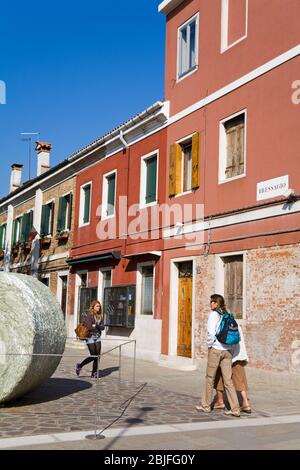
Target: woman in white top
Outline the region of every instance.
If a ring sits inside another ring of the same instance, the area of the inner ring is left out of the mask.
[[[235,387],[236,391],[240,392],[243,400],[241,410],[242,411],[249,414],[251,413],[251,409],[249,403],[247,395],[248,385],[245,371],[245,367],[248,362],[248,357],[245,345],[243,333],[241,328],[239,324],[239,330],[241,338],[240,343],[233,346],[232,373],[232,380]],[[223,399],[223,394],[224,388],[222,376],[220,368],[218,369],[215,380],[215,388],[217,392],[217,396],[216,401],[214,407],[216,409],[224,409],[225,405]]]

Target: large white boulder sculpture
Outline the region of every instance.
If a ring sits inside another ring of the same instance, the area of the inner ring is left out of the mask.
[[[62,354],[65,348],[66,336],[66,329],[62,311],[57,301],[48,288],[36,279],[30,276],[19,274],[0,272],[0,404],[20,397],[38,386],[53,374],[61,360],[61,356],[32,356],[32,354]]]

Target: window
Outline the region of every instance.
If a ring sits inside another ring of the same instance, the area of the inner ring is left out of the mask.
[[[0,250],[4,250],[5,249],[6,239],[6,232],[7,224],[4,224],[0,226]]]
[[[49,287],[50,283],[50,278],[48,277],[43,277],[40,279],[40,283],[41,282],[47,287]]]
[[[243,255],[236,255],[234,256],[229,256],[223,257],[224,269],[224,295],[228,311],[234,314],[237,319],[243,319]]]
[[[71,229],[72,217],[72,193],[69,193],[59,199],[58,219],[57,220],[57,232],[59,233]]]
[[[236,115],[221,122],[220,133],[220,157],[219,180],[222,181],[246,175],[245,174],[245,152],[246,148],[245,141],[245,111],[242,114]]]
[[[141,315],[153,315],[153,308],[154,276],[154,268],[153,264],[148,266],[142,266],[141,269],[142,282],[141,289]]]
[[[60,285],[59,288],[60,298],[58,299],[60,303],[64,318],[66,317],[67,303],[68,282],[68,275],[60,275],[59,277],[59,281]]]
[[[221,52],[224,52],[228,49],[234,46],[243,40],[247,37],[248,21],[248,0],[222,0],[222,8],[221,31]]]
[[[200,171],[200,133],[195,133],[190,137],[178,143],[171,145],[170,149],[169,172],[169,195],[170,197],[190,191],[199,187]]]
[[[144,207],[149,204],[156,203],[157,199],[157,166],[158,156],[156,152],[155,154],[151,153],[153,154],[142,157],[141,164],[140,202],[140,206]]]
[[[179,79],[184,76],[190,72],[197,69],[198,43],[198,16],[199,15],[195,16],[182,26],[178,29],[178,71],[177,75]]]
[[[80,196],[80,210],[79,225],[81,226],[86,225],[90,223],[91,199],[91,183],[87,183],[81,187]],[[61,204],[65,204],[65,201],[64,203]]]
[[[13,222],[13,246],[15,246],[20,242],[21,232],[21,227],[22,217],[17,217]]]
[[[192,186],[192,142],[191,138],[188,142],[181,145],[182,153],[182,177],[183,175],[182,184],[182,191],[185,192],[191,190]]]
[[[53,234],[54,211],[54,202],[52,201],[42,206],[42,210],[41,229],[41,236],[42,238],[52,236]]]
[[[103,200],[102,211],[102,218],[106,218],[111,217],[115,215],[115,207],[116,185],[116,172],[114,171],[104,176],[103,183],[103,195],[102,202]]]
[[[28,241],[30,232],[31,232],[33,225],[33,210],[31,210],[31,211],[23,215],[21,219],[21,230],[20,234],[19,241],[23,243],[27,241]]]

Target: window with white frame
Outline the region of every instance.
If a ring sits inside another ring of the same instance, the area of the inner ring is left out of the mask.
[[[0,251],[4,250],[5,249],[6,239],[7,224],[5,223],[0,226]]]
[[[182,192],[190,191],[192,188],[192,139],[188,139],[190,140],[184,142],[179,145],[181,145],[182,153]]]
[[[81,185],[80,196],[80,213],[79,218],[80,222],[79,225],[81,226],[86,225],[90,223],[91,201],[91,187],[92,187],[91,183],[87,183],[82,186]]]
[[[52,236],[53,234],[54,214],[54,208],[55,206],[54,201],[52,201],[42,206],[41,230],[41,234],[42,238],[45,237]]]
[[[246,152],[246,147],[245,143],[246,139],[246,112],[242,112],[220,122],[220,158],[219,179],[222,181],[246,175],[245,174]]]
[[[141,279],[141,296],[140,315],[153,315],[154,288],[154,264],[148,265],[141,265],[139,268]]]
[[[61,197],[59,200],[58,216],[57,221],[57,232],[60,233],[71,229],[72,217],[72,192]]]
[[[221,257],[224,264],[224,296],[226,304],[228,311],[234,314],[237,319],[243,319],[243,296],[244,274],[244,260],[243,253],[239,255],[227,256]]]
[[[247,37],[248,23],[248,0],[222,0],[221,27],[221,53],[225,52],[228,49],[236,45]]]
[[[197,68],[198,64],[197,62],[198,52],[198,31],[199,15],[197,14],[178,29],[178,68],[177,75],[179,79]]]
[[[140,202],[140,206],[143,207],[149,204],[156,203],[157,201],[157,172],[158,156],[157,152],[148,155],[143,157],[141,161],[141,173]]]
[[[17,217],[13,222],[13,230],[12,245],[15,246],[20,242],[21,236],[21,229],[22,217]]]
[[[103,176],[103,187],[102,210],[102,218],[114,217],[115,213],[115,209],[116,187],[116,170],[110,173]]]

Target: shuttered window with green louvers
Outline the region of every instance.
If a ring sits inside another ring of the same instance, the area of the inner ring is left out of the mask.
[[[48,236],[53,234],[53,223],[54,203],[52,202],[50,203],[42,206],[42,210],[41,229],[41,236],[44,237]]]
[[[157,156],[154,156],[146,160],[146,195],[145,200],[146,204],[157,201],[156,200],[157,184]]]
[[[84,209],[83,222],[84,224],[89,223],[90,219],[90,208],[91,190],[91,185],[88,185],[83,188],[84,194]]]
[[[114,174],[107,177],[108,192],[107,203],[107,215],[109,216],[114,214],[115,212],[115,179],[116,175]]]
[[[5,249],[6,237],[6,228],[7,226],[8,225],[4,224],[0,226],[0,250],[4,250]]]
[[[12,243],[15,247],[20,240],[20,234],[21,218],[19,217],[13,221],[13,241]]]
[[[27,241],[28,241],[30,232],[32,228],[33,222],[33,211],[30,211],[30,212],[23,215],[21,221],[21,232],[20,241],[23,243]]]
[[[71,229],[72,215],[72,193],[70,193],[60,198],[59,201],[58,217],[57,222],[57,232],[59,233]]]

